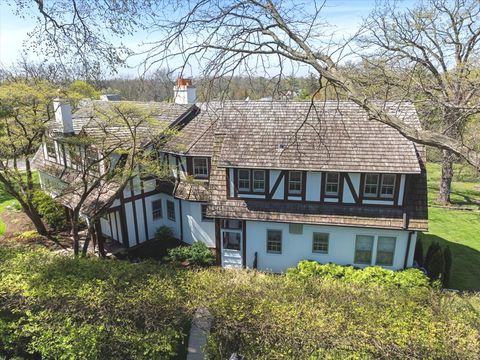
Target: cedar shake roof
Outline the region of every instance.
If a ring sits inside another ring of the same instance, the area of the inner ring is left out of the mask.
[[[217,111],[221,119],[216,129],[226,135],[218,163],[219,167],[232,167],[337,171],[397,173],[420,173],[420,168],[413,143],[392,128],[375,120],[369,120],[366,112],[353,102],[345,101],[320,101],[312,103],[303,101],[273,102],[233,101],[227,103]],[[386,103],[387,111],[403,119],[406,123],[416,127],[421,126],[413,104],[404,102]]]
[[[41,146],[37,151],[32,161],[34,168],[55,178],[65,184],[65,187],[76,182],[78,183],[82,173],[71,168],[67,168],[60,164],[46,160]],[[107,205],[111,204],[118,194],[120,187],[117,183],[112,182],[108,182],[103,185],[93,190],[88,196],[84,202],[81,209],[81,213],[87,215],[92,215],[103,209]],[[72,209],[78,204],[81,195],[84,191],[72,189],[59,196],[54,198],[62,204],[62,205]]]
[[[114,102],[94,100],[95,101],[86,101],[81,104],[78,110],[72,114],[72,118],[75,135],[85,133],[90,137],[105,142],[103,146],[107,147],[110,145],[117,146],[123,142],[128,146],[132,139],[129,129],[125,126],[112,124],[106,122],[97,114],[108,114],[112,107],[121,104],[133,104],[159,122],[157,123],[149,123],[137,128],[138,138],[143,145],[151,141],[154,135],[168,126],[171,126],[183,118],[191,111],[194,106],[163,102],[151,102],[147,103],[137,102]],[[63,136],[62,129],[58,123],[54,122],[50,130],[57,136]]]

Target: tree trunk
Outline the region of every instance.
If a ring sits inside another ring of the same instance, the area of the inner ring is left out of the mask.
[[[439,191],[438,202],[445,205],[451,202],[450,196],[451,192],[451,185],[453,177],[453,163],[455,156],[450,150],[443,150],[442,155],[442,172]]]
[[[36,230],[40,235],[48,237],[49,235],[48,231],[41,218],[37,211],[33,208],[30,208],[22,206],[23,210],[28,217],[29,217],[36,229]]]
[[[97,243],[98,245],[98,249],[100,257],[104,258],[106,257],[105,244],[105,239],[101,231],[101,227],[99,223],[97,222],[95,226]]]
[[[94,230],[93,225],[90,220],[89,222],[88,220],[88,228],[87,233],[84,244],[82,250],[82,256],[86,256],[88,252],[88,246],[89,248],[90,240],[95,236],[94,234]]]
[[[79,247],[79,243],[78,224],[78,215],[74,212],[72,215],[71,219],[71,223],[73,239],[73,244],[74,256],[78,256],[80,251]]]

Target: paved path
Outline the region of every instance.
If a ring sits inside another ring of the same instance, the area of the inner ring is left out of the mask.
[[[208,309],[204,308],[198,308],[195,314],[190,331],[188,345],[188,349],[187,360],[202,360],[205,358],[203,353],[203,349],[206,344],[208,335],[210,330],[212,320],[212,316]]]

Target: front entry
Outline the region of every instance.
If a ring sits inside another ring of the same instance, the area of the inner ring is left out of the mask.
[[[243,263],[242,256],[242,234],[241,221],[232,220],[224,221],[223,227],[221,230],[221,245],[222,263],[222,267],[229,268],[242,268]]]

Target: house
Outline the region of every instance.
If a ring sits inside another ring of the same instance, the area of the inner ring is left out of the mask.
[[[345,101],[300,102],[296,101],[233,101],[221,103],[195,104],[195,90],[190,81],[181,79],[175,88],[175,104],[159,103],[155,105],[167,110],[164,118],[180,133],[157,149],[159,160],[170,163],[172,180],[132,179],[122,193],[106,193],[102,200],[109,205],[108,213],[97,222],[97,235],[110,238],[129,249],[153,238],[157,229],[162,226],[169,226],[177,238],[188,244],[200,241],[216,251],[218,264],[227,267],[242,267],[281,272],[305,259],[362,267],[376,264],[391,269],[401,269],[412,266],[417,233],[427,229],[427,198],[424,148],[406,139],[393,129],[369,118],[357,104]],[[63,159],[59,152],[60,144],[47,139],[35,157],[42,185],[52,177],[49,166],[70,167],[68,158]],[[71,115],[58,113],[58,125],[66,119],[67,128],[75,134],[86,128],[94,116],[81,109]],[[412,126],[421,127],[413,104],[403,102],[384,103],[387,111],[394,113]]]

